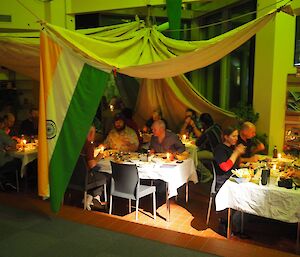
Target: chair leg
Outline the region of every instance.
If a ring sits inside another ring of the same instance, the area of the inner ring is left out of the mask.
[[[152,196],[153,200],[153,212],[154,218],[156,221],[156,195],[154,191],[153,194],[153,198]]]
[[[107,185],[106,184],[102,185],[104,186],[104,199],[106,203],[107,201]]]
[[[138,214],[139,208],[138,210],[139,206],[139,198],[137,198],[136,201],[136,215],[135,219],[138,220]]]
[[[185,193],[186,197],[186,199],[185,199],[187,204],[189,197],[189,184],[187,183],[189,183],[187,180],[186,185],[185,190],[186,188],[185,192],[186,191]]]
[[[87,208],[87,191],[84,191],[84,210],[88,209]]]
[[[130,214],[132,210],[131,205],[131,199],[129,199],[129,205],[128,203],[129,208],[129,212]]]
[[[110,195],[110,201],[109,212],[110,216],[112,213],[112,195]]]
[[[209,204],[208,209],[206,222],[207,226],[209,224],[210,214],[211,211],[212,199],[214,197],[210,196]]]

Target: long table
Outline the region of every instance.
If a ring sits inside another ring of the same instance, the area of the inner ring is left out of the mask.
[[[160,179],[166,182],[166,195],[167,217],[168,222],[170,218],[170,206],[169,199],[172,197],[177,196],[177,189],[185,184],[188,186],[188,182],[191,181],[198,184],[198,178],[194,163],[192,159],[188,158],[181,163],[176,163],[175,161],[169,162],[163,163],[165,162],[154,163],[156,162],[143,162],[136,160],[129,161],[131,164],[134,163],[137,165],[140,179],[151,179],[155,180]],[[101,171],[111,174],[112,172],[110,163],[111,159],[106,158],[99,161],[98,164],[101,168]],[[187,189],[185,193],[188,193]]]
[[[229,238],[231,233],[231,226],[230,217],[231,209],[237,210],[243,212],[277,220],[289,223],[298,223],[297,236],[297,249],[299,245],[300,219],[300,189],[288,189],[276,186],[276,179],[271,178],[269,183],[266,185],[256,184],[251,182],[241,183],[239,184],[233,181],[227,180],[220,189],[215,198],[216,211],[220,211],[228,208],[228,223],[227,238]]]

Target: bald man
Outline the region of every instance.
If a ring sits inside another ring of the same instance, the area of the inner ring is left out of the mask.
[[[256,128],[254,124],[248,121],[243,123],[241,128],[240,130],[240,134],[238,140],[237,145],[242,144],[246,146],[246,150],[244,154],[240,157],[241,162],[257,162],[259,157],[255,154],[262,151],[265,149],[265,145],[258,140],[253,138],[256,136]]]
[[[166,126],[164,121],[162,120],[158,120],[153,123],[152,128],[153,134],[151,138],[150,144],[150,148],[151,152],[160,153],[168,152],[175,153],[181,153],[185,151],[185,147],[183,143],[179,140],[178,136],[172,132],[168,130],[166,130]]]

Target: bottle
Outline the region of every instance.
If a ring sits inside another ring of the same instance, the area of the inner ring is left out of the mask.
[[[277,146],[274,146],[273,153],[273,158],[277,158],[278,156]]]

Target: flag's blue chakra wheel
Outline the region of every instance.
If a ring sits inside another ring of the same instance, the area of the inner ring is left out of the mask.
[[[56,136],[57,130],[57,128],[55,122],[51,120],[47,120],[46,122],[47,138],[48,139],[52,139]]]

